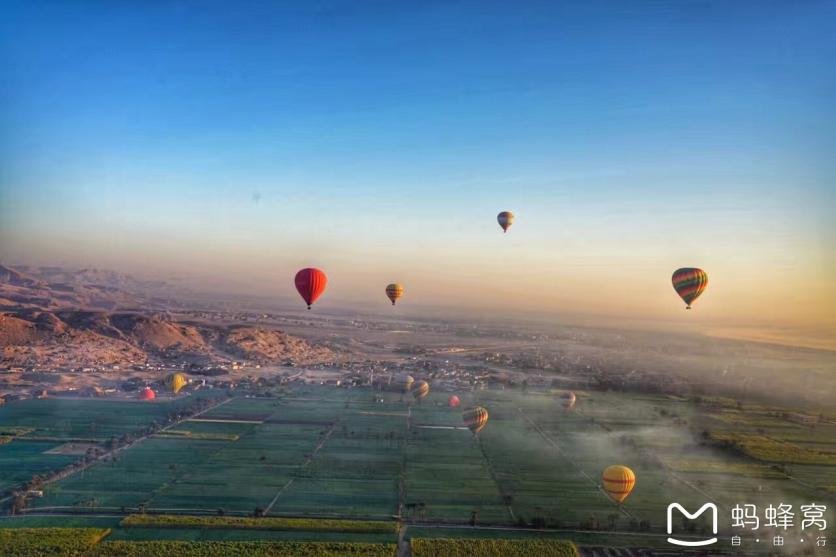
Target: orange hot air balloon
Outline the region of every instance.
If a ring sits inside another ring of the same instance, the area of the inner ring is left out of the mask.
[[[416,382],[413,388],[412,393],[415,398],[419,401],[424,398],[429,394],[430,387],[427,381],[422,380]]]
[[[502,229],[505,234],[509,227],[513,224],[515,216],[512,212],[508,211],[502,211],[497,216],[497,220]]]
[[[309,310],[311,309],[311,305],[318,299],[325,290],[327,283],[327,278],[324,272],[316,268],[306,268],[299,271],[295,276],[295,285],[297,290],[306,303]]]
[[[385,291],[387,296],[391,301],[393,306],[394,306],[397,300],[403,296],[404,292],[404,287],[400,284],[396,283],[392,283],[387,286]]]
[[[636,477],[634,472],[628,467],[621,465],[613,465],[606,468],[602,474],[602,485],[607,494],[616,502],[620,504],[631,494],[636,482]]]
[[[454,408],[459,406],[460,402],[460,401],[459,397],[455,395],[451,395],[448,400],[448,403],[449,407]]]
[[[146,387],[139,393],[138,398],[141,400],[154,400],[156,396],[154,391],[150,387]]]
[[[576,394],[570,391],[566,391],[568,392],[563,393],[559,398],[562,405],[567,412],[571,410],[574,406],[576,402]]]
[[[672,283],[675,290],[686,304],[686,309],[691,309],[691,305],[702,293],[708,287],[708,277],[706,272],[698,268],[680,268],[673,273],[672,278]]]
[[[476,406],[463,412],[462,417],[465,424],[475,436],[484,428],[489,418],[488,411],[482,407]]]

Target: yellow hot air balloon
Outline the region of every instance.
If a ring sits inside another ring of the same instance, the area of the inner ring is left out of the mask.
[[[602,484],[603,488],[614,501],[620,504],[631,494],[636,482],[636,477],[634,472],[628,467],[621,465],[613,465],[606,468],[602,474]]]
[[[397,283],[392,283],[387,286],[385,291],[387,296],[391,301],[393,306],[394,306],[397,300],[403,296],[404,292],[404,288],[401,284]]]
[[[397,390],[403,393],[408,393],[411,389],[414,383],[414,379],[411,375],[405,374],[396,378],[394,384]]]
[[[166,387],[170,389],[175,395],[187,384],[187,380],[184,374],[180,373],[174,373],[169,375],[165,379],[165,383]]]
[[[502,211],[497,216],[497,220],[499,224],[503,230],[503,232],[507,232],[508,228],[513,224],[515,216],[512,212],[508,211]]]

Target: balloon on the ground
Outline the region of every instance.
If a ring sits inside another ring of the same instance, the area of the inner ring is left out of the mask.
[[[634,472],[628,467],[621,465],[613,465],[606,468],[602,474],[602,485],[607,494],[615,501],[620,504],[631,494],[636,482],[636,477]]]
[[[184,374],[180,373],[175,373],[168,375],[165,379],[165,386],[169,389],[175,394],[176,394],[187,384],[187,380]]]
[[[460,401],[459,397],[455,395],[451,395],[448,400],[448,405],[452,408],[458,407],[460,403]]]
[[[295,285],[297,290],[307,305],[308,309],[311,309],[311,305],[320,297],[325,290],[327,285],[327,278],[324,272],[316,268],[306,268],[297,272],[295,276]]]
[[[400,284],[396,283],[392,283],[387,286],[385,291],[387,296],[391,301],[392,305],[395,305],[396,301],[403,296],[404,292],[404,287]]]
[[[503,232],[507,232],[508,228],[513,224],[515,218],[513,213],[509,211],[501,211],[497,216],[497,220],[499,224],[503,230]]]
[[[672,278],[672,283],[675,290],[686,304],[686,309],[691,309],[691,305],[702,293],[708,287],[708,277],[706,272],[698,268],[680,268],[673,273]]]
[[[141,390],[138,396],[139,400],[151,400],[155,399],[156,395],[154,391],[150,387],[146,387]]]
[[[478,434],[485,426],[489,417],[488,412],[485,408],[478,406],[465,410],[462,415],[463,422],[474,435]]]
[[[576,402],[576,396],[574,392],[568,391],[560,395],[559,399],[561,404],[566,411],[571,410],[575,406]]]

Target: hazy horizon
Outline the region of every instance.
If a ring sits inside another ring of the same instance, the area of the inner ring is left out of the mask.
[[[631,320],[713,334],[739,334],[823,346],[836,346],[836,226],[833,222],[836,83],[830,70],[836,45],[832,4],[793,5],[655,4],[586,3],[568,7],[536,2],[521,7],[491,2],[412,6],[326,3],[291,7],[254,3],[240,11],[209,3],[197,12],[173,5],[10,6],[3,21],[0,159],[0,261],[16,263],[106,268],[169,280],[175,276],[195,289],[294,298],[293,272],[314,265],[328,272],[329,286],[318,307],[385,307],[384,286],[393,280],[405,284],[402,313],[425,307],[516,314],[589,316],[594,319]],[[671,272],[680,266],[699,266],[710,274],[709,288],[688,313],[670,285]],[[508,234],[502,234],[494,218],[503,209],[518,215]]]

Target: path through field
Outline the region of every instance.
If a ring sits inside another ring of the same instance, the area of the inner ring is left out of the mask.
[[[563,451],[559,444],[555,441],[533,420],[524,413],[523,409],[518,407],[517,409],[520,414],[539,434],[547,443],[555,449],[563,460],[570,464],[573,468],[602,493],[602,494],[608,501],[609,497],[603,489],[598,481],[590,475]],[[619,505],[619,511],[629,518],[636,519],[637,517],[628,511],[621,505]]]
[[[230,397],[208,407],[192,415],[184,417],[162,428],[158,431],[143,435],[126,444],[101,454],[87,463],[58,474],[51,478],[42,482],[42,485],[51,484],[69,477],[84,471],[109,457],[135,446],[145,440],[161,432],[166,431],[187,421],[198,417],[203,414],[215,409],[231,401],[235,397]],[[0,500],[0,506],[15,496],[11,495]]]
[[[334,423],[316,446],[312,452],[300,466],[299,468],[302,469],[306,468],[332,435],[336,427],[336,423]],[[264,511],[265,515],[269,514],[281,494],[294,484],[295,478],[290,478],[278,491]]]

